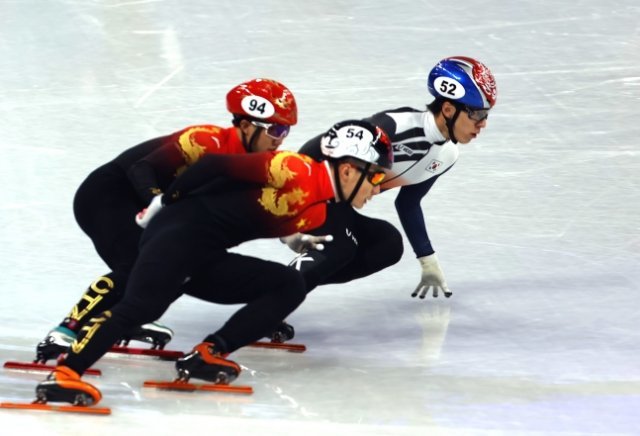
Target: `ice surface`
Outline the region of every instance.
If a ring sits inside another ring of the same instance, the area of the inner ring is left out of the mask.
[[[438,182],[423,203],[430,235],[454,294],[451,299],[417,301],[409,297],[420,275],[409,245],[401,262],[384,272],[349,284],[318,288],[289,320],[309,350],[303,354],[245,348],[232,355],[246,369],[237,382],[254,386],[253,397],[211,393],[166,393],[141,388],[143,379],[172,377],[172,363],[139,358],[107,356],[97,364],[105,375],[96,381],[113,413],[109,418],[1,410],[2,434],[238,434],[432,435],[445,434],[638,434],[640,401],[640,295],[640,156],[637,106],[640,102],[640,5],[634,0],[434,2],[422,1],[193,1],[4,0],[0,2],[0,236],[0,360],[31,360],[36,343],[64,316],[90,282],[106,269],[73,219],[71,203],[76,187],[91,170],[140,141],[198,123],[230,124],[223,97],[231,86],[254,77],[272,77],[290,86],[299,101],[300,120],[283,148],[293,149],[341,119],[367,116],[380,110],[403,106],[422,107],[429,99],[425,76],[438,59],[455,54],[476,57],[492,68],[498,82],[498,102],[481,137],[462,148],[460,162]],[[233,309],[183,298],[161,320],[177,332],[169,348],[186,350],[223,322]],[[44,375],[0,371],[0,396],[3,401],[31,400],[35,385]],[[257,241],[238,247],[240,251],[287,262],[293,256],[278,241]],[[376,197],[364,212],[400,225],[393,209],[394,191]]]

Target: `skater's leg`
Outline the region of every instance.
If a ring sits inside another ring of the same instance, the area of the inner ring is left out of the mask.
[[[208,266],[200,273],[193,276],[187,287],[187,294],[212,302],[224,304],[246,304],[234,314],[219,330],[209,335],[186,356],[176,361],[176,368],[180,378],[186,379],[193,377],[211,381],[227,383],[235,379],[240,373],[240,367],[232,361],[225,358],[228,354],[263,337],[266,333],[271,331],[287,316],[301,304],[306,295],[303,279],[297,272],[281,264],[250,257],[230,253]]]
[[[111,268],[111,272],[96,279],[60,326],[77,332],[85,321],[110,308],[122,298],[129,274],[138,256],[138,248],[142,230],[135,222],[133,218],[142,206],[140,200],[124,175],[114,169],[109,164],[93,172],[78,189],[74,198],[74,215],[79,225],[92,241],[99,256]]]
[[[97,278],[87,289],[80,299],[58,326],[49,332],[36,348],[37,360],[44,361],[57,358],[61,354],[65,352],[84,324],[110,308],[122,298],[130,271],[137,257],[139,240],[143,230],[136,225],[132,217],[143,206],[121,171],[114,169],[112,165],[108,164],[92,172],[79,187],[74,198],[74,215],[80,227],[92,241],[98,254],[112,271]]]
[[[295,258],[290,265],[300,271],[305,279],[306,291],[309,292],[319,285],[337,283],[344,283],[370,275],[398,262],[403,255],[403,246],[402,235],[393,225],[385,221],[364,216],[352,210],[344,209],[339,209],[328,215],[327,223],[321,228],[314,231],[316,235],[333,234],[334,240],[325,244],[324,250],[320,251],[315,249],[302,254]],[[290,331],[293,338],[293,327],[284,322],[279,328],[285,332]]]
[[[87,320],[104,311],[110,308],[121,299],[126,283],[128,277],[128,273],[120,273],[112,271],[97,278],[88,288],[83,295],[60,325],[61,326],[77,334],[82,326]]]
[[[299,255],[290,263],[291,267],[299,271],[304,278],[307,292],[309,292],[325,282],[327,278],[351,263],[355,256],[358,248],[359,240],[358,230],[355,224],[356,213],[351,205],[340,203],[327,206],[327,218],[324,225],[310,233],[317,235],[333,235],[333,241],[324,244],[324,250],[310,250]]]
[[[36,347],[36,361],[43,362],[57,358],[62,354],[66,352],[84,324],[90,319],[95,317],[105,310],[113,306],[121,297],[122,292],[115,292],[117,282],[122,289],[128,275],[118,275],[115,271],[100,277],[90,285],[80,301],[75,305],[69,314],[60,325],[50,331],[47,335]]]
[[[306,294],[302,277],[294,270],[279,263],[228,252],[226,256],[193,277],[189,284],[188,294],[204,300],[221,304],[245,304],[219,330],[205,338],[205,342],[215,342],[222,353],[230,353],[259,339],[269,333],[304,301]]]
[[[194,210],[176,207],[165,212],[156,218],[156,225],[148,227],[139,257],[129,278],[124,298],[111,309],[94,318],[81,329],[81,333],[72,345],[64,364],[80,375],[105,353],[126,332],[135,326],[150,322],[160,317],[175,299],[184,280],[203,265],[211,263],[214,258],[225,254],[225,250],[216,250],[202,234],[199,228],[188,221]]]
[[[401,259],[403,252],[402,234],[390,223],[379,219],[375,219],[356,213],[356,224],[358,239],[358,248],[355,256],[349,264],[326,277],[321,284],[344,283],[376,273],[396,263]]]

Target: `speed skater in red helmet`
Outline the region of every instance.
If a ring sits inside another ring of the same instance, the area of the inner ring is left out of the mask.
[[[283,84],[271,79],[257,78],[234,86],[226,96],[226,105],[232,116],[232,125],[228,127],[206,124],[189,126],[171,134],[147,140],[123,152],[112,160],[93,171],[82,183],[76,192],[73,205],[76,221],[93,243],[98,254],[111,271],[97,278],[58,326],[49,332],[36,348],[36,360],[42,362],[56,358],[67,349],[86,322],[118,302],[122,296],[132,267],[138,254],[138,246],[142,230],[131,218],[172,183],[175,178],[207,154],[244,154],[251,152],[272,151],[278,149],[297,120],[297,105],[292,92]],[[157,323],[150,323],[126,333],[122,339],[125,343],[132,339],[144,341],[161,348],[171,339],[173,332],[168,328]]]
[[[294,97],[290,90],[279,82],[268,79],[255,79],[236,86],[228,92],[226,99],[228,111],[233,115],[233,125],[237,127],[241,126],[243,122],[248,122],[257,128],[250,136],[242,129],[242,141],[248,151],[266,151],[276,149],[277,147],[265,150],[264,146],[257,142],[260,133],[264,132],[268,138],[278,142],[278,146],[288,134],[291,127],[297,123],[297,105]]]

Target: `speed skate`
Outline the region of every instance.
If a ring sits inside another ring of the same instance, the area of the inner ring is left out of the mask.
[[[253,388],[249,386],[224,384],[225,383],[191,383],[188,381],[179,378],[173,381],[145,381],[143,385],[144,387],[161,389],[166,390],[191,391],[205,391],[220,392],[244,394],[253,394]]]
[[[276,349],[299,353],[306,351],[306,346],[302,344],[289,343],[270,341],[259,341],[249,344],[250,347],[263,348],[272,349]]]
[[[36,399],[33,403],[20,403],[4,402],[0,403],[0,408],[8,409],[31,410],[75,413],[101,415],[111,415],[111,409],[103,407],[82,406],[76,405],[55,405],[46,403]]]
[[[56,365],[50,365],[45,363],[33,362],[28,362],[8,361],[3,364],[3,368],[24,371],[45,371],[49,372],[55,369]],[[84,374],[98,376],[102,375],[101,369],[93,369],[91,368],[86,370]]]

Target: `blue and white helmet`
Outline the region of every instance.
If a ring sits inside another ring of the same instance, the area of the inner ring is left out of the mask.
[[[497,97],[497,91],[495,79],[488,67],[474,59],[462,56],[456,56],[442,59],[430,72],[428,78],[428,90],[434,97],[451,101],[475,109],[490,109],[495,105]]]

